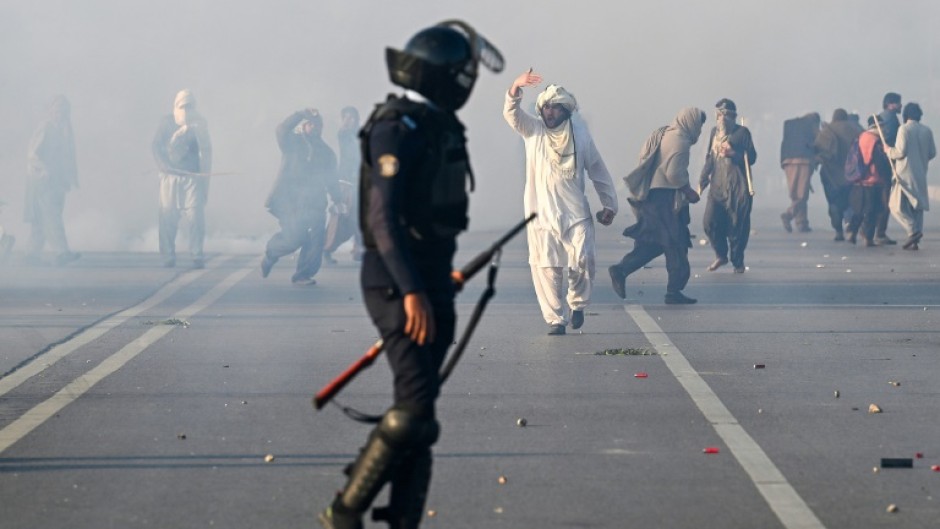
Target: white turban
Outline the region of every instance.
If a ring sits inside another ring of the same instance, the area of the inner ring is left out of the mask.
[[[540,112],[544,105],[551,103],[552,104],[560,105],[566,109],[570,114],[576,111],[578,107],[575,97],[569,92],[562,87],[552,84],[547,87],[538,97],[536,103],[536,109]]]

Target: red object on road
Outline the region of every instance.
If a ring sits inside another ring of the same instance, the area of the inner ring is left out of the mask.
[[[940,465],[932,465],[930,469],[936,472],[940,472]]]
[[[708,454],[716,454],[720,452],[720,449],[717,447],[707,447],[703,449],[703,453]]]
[[[644,372],[637,372],[639,373],[635,373],[634,376],[636,378],[648,378],[648,374]]]
[[[921,459],[925,456],[922,454],[924,453],[919,452],[915,453],[915,458],[917,459]]]

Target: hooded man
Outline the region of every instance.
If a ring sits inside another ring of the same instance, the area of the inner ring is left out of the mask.
[[[848,205],[848,198],[852,186],[845,178],[845,161],[851,144],[864,130],[857,122],[850,120],[847,112],[840,108],[834,111],[831,122],[823,125],[814,143],[817,158],[821,163],[820,175],[824,191],[828,204],[828,209],[831,225],[836,233],[834,240],[839,241],[844,241],[843,222]]]
[[[707,267],[707,271],[714,271],[731,261],[735,273],[745,273],[744,253],[748,243],[750,231],[750,218],[753,200],[753,191],[750,179],[750,166],[758,159],[750,132],[745,126],[736,124],[736,104],[729,99],[721,99],[716,105],[716,125],[711,132],[705,161],[700,178],[699,188],[702,192],[711,184],[703,220],[705,231],[717,258]]]
[[[189,226],[189,248],[194,268],[204,268],[205,206],[207,201],[212,159],[211,146],[207,122],[196,109],[196,100],[189,89],[178,91],[174,101],[172,113],[162,119],[152,144],[152,151],[158,167],[160,182],[159,244],[164,266],[173,268],[176,263],[176,253],[175,242],[180,219],[185,219]]]
[[[70,120],[70,103],[63,95],[54,98],[48,110],[48,115],[38,128],[32,138],[28,149],[26,198],[24,220],[32,226],[27,258],[28,263],[39,264],[41,251],[47,243],[56,254],[54,263],[59,267],[80,258],[80,254],[70,251],[66,237],[63,218],[63,214],[66,192],[78,186],[74,136]],[[12,247],[12,242],[6,238],[7,243]]]
[[[898,131],[894,147],[886,146],[885,150],[889,158],[896,161],[897,178],[891,193],[890,208],[893,215],[907,233],[908,238],[902,247],[906,250],[919,250],[919,242],[923,235],[923,212],[929,210],[929,203],[927,183],[927,165],[936,155],[936,146],[931,129],[920,123],[923,112],[917,103],[909,103],[903,109],[902,116],[904,123]]]
[[[589,305],[595,271],[595,245],[593,220],[585,191],[585,172],[591,180],[603,207],[597,214],[597,221],[604,225],[610,225],[617,211],[617,197],[610,175],[585,123],[578,118],[576,98],[569,92],[558,85],[549,85],[538,97],[536,103],[537,118],[521,109],[522,87],[539,85],[543,78],[530,69],[515,79],[505,96],[504,117],[511,127],[524,138],[526,158],[524,204],[526,214],[537,213],[537,219],[527,225],[529,260],[534,284],[544,320],[550,325],[549,335],[563,335],[568,322],[576,330],[584,323],[584,309]],[[564,283],[564,272],[567,267],[567,287]]]
[[[277,142],[282,153],[281,165],[272,190],[265,204],[268,209],[279,221],[281,230],[268,241],[261,266],[262,276],[267,277],[278,259],[299,249],[300,253],[291,282],[298,286],[315,284],[314,276],[321,267],[325,241],[326,225],[327,193],[331,195],[335,203],[339,202],[340,196],[336,173],[336,156],[322,138],[323,120],[319,112],[313,108],[291,113],[276,129]]]
[[[625,278],[660,255],[665,254],[668,277],[667,290],[664,300],[666,304],[693,304],[698,300],[685,296],[682,292],[691,276],[688,255],[690,236],[688,228],[690,217],[688,203],[698,203],[700,196],[690,187],[688,170],[691,146],[697,142],[706,118],[704,111],[690,107],[681,110],[670,125],[654,131],[640,152],[640,166],[625,179],[634,197],[628,199],[637,219],[636,223],[625,230],[624,235],[634,239],[634,249],[618,263],[608,268],[613,288],[619,297],[626,298]],[[630,182],[644,179],[644,184],[637,186]]]

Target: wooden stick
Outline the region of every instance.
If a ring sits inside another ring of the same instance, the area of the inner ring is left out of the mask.
[[[745,163],[746,178],[749,195],[753,197],[755,193],[754,192],[752,177],[750,166],[749,158],[747,150],[745,145],[744,157]],[[744,127],[744,119],[742,116],[741,121],[741,126]]]

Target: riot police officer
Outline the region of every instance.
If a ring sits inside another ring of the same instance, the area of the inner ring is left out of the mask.
[[[439,371],[455,333],[454,285],[451,279],[457,234],[467,228],[468,188],[472,190],[473,180],[465,144],[464,127],[454,114],[469,99],[480,63],[495,73],[503,69],[501,54],[464,22],[451,20],[417,32],[402,50],[386,49],[386,61],[392,83],[406,89],[404,96],[390,95],[384,103],[378,105],[361,131],[362,163],[360,174],[360,223],[365,248],[361,271],[361,284],[367,311],[379,331],[394,378],[394,403],[371,433],[355,462],[350,466],[347,484],[318,519],[328,529],[362,528],[362,517],[386,483],[391,483],[390,505],[373,511],[373,518],[387,521],[392,528],[416,528],[420,522],[431,475],[431,447],[438,438],[439,426],[435,416],[435,403],[440,391]]]

